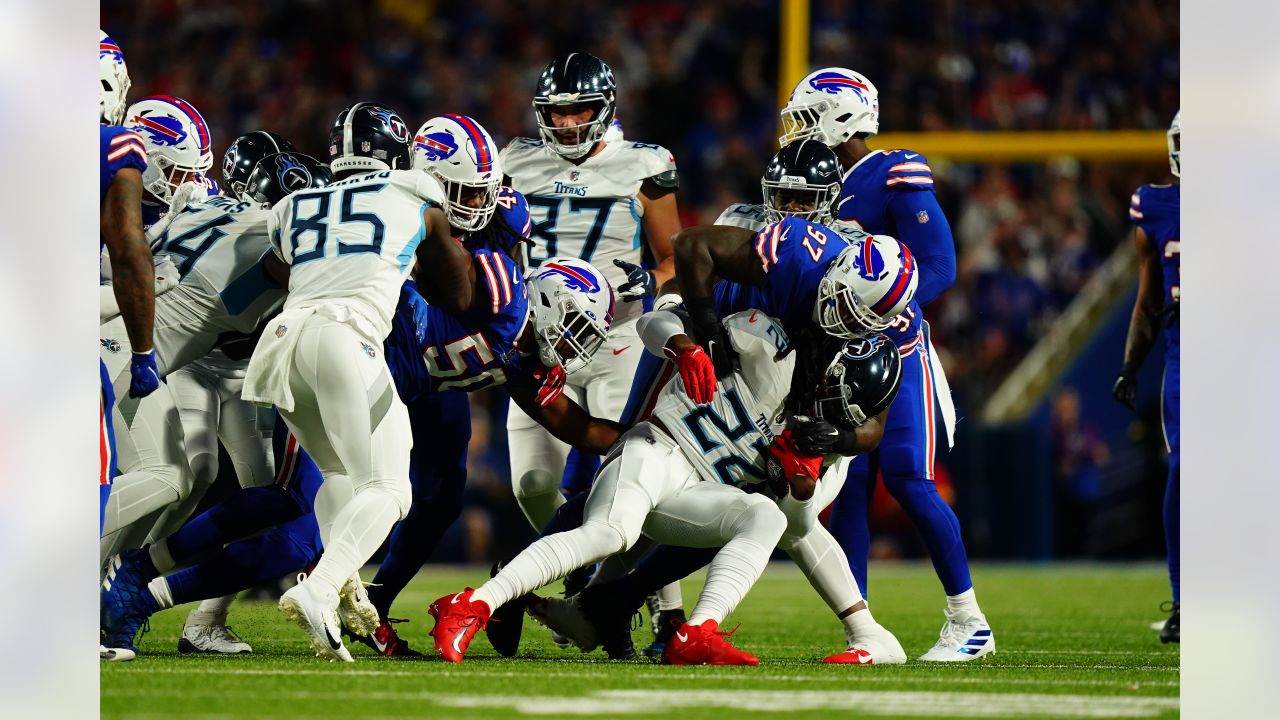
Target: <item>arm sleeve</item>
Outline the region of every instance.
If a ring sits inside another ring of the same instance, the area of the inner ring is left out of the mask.
[[[889,205],[889,213],[893,218],[899,234],[898,239],[910,249],[918,265],[919,279],[915,299],[922,308],[940,295],[954,283],[956,278],[956,257],[954,239],[950,226],[933,192],[916,192],[894,193]]]
[[[637,331],[645,347],[650,353],[659,357],[665,357],[664,350],[665,344],[675,335],[687,332],[679,316],[670,311],[655,311],[641,316],[637,323]]]

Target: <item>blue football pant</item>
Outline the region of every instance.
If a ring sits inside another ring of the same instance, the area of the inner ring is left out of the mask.
[[[1176,354],[1167,359],[1162,385],[1162,425],[1169,457],[1168,476],[1163,505],[1163,516],[1168,562],[1168,569],[1174,603],[1180,603],[1180,387],[1180,360]]]
[[[100,378],[101,382],[100,407],[100,537],[105,523],[105,511],[110,496],[111,484],[116,468],[116,456],[115,441],[112,417],[112,408],[115,402],[113,389],[105,364],[100,360]]]

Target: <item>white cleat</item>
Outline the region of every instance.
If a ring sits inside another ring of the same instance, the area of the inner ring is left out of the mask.
[[[876,624],[875,628],[859,635],[855,642],[845,651],[824,658],[823,663],[828,664],[887,665],[901,665],[906,663],[907,657],[905,651],[895,636],[883,626]]]
[[[341,628],[335,609],[338,604],[337,595],[331,592],[322,597],[313,593],[310,585],[303,582],[305,575],[299,575],[300,583],[282,595],[278,605],[287,620],[295,623],[306,633],[317,656],[333,661],[354,662],[352,657],[341,641]]]
[[[577,595],[567,599],[550,597],[528,602],[526,614],[552,631],[552,641],[563,649],[575,646],[585,653],[597,647],[599,643],[596,630],[582,612],[577,603]]]
[[[377,609],[372,605],[365,587],[357,572],[351,576],[340,590],[337,613],[343,627],[358,637],[370,637],[380,626],[380,618]]]
[[[119,662],[128,662],[136,659],[136,653],[130,649],[124,648],[108,648],[100,644],[100,661]]]
[[[179,653],[242,654],[252,654],[252,646],[241,640],[226,626],[226,614],[202,613],[194,609],[188,616],[184,624],[177,648]]]
[[[977,614],[954,615],[948,611],[944,611],[947,619],[940,633],[939,641],[918,660],[930,662],[967,662],[995,652],[996,646],[994,635],[984,616]]]

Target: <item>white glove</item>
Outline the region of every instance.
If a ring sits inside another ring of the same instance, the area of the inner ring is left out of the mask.
[[[179,271],[168,254],[153,255],[153,262],[155,278],[155,295],[159,296],[177,286],[180,280]]]

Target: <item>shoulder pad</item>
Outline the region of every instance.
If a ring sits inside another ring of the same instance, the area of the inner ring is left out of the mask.
[[[765,215],[760,205],[741,203],[736,203],[726,208],[714,222],[713,225],[724,225],[744,228],[753,231],[759,231],[766,223]]]
[[[678,191],[680,183],[677,170],[673,169],[649,177],[645,180],[652,182],[660,188],[666,190],[673,192]]]
[[[895,150],[886,153],[886,175],[885,184],[886,188],[894,190],[918,190],[931,189],[933,185],[932,171],[924,155],[906,150]]]
[[[792,348],[788,337],[779,323],[763,311],[752,309],[730,315],[722,322],[728,332],[729,341],[735,351],[741,354],[767,349],[778,355],[784,355]]]

